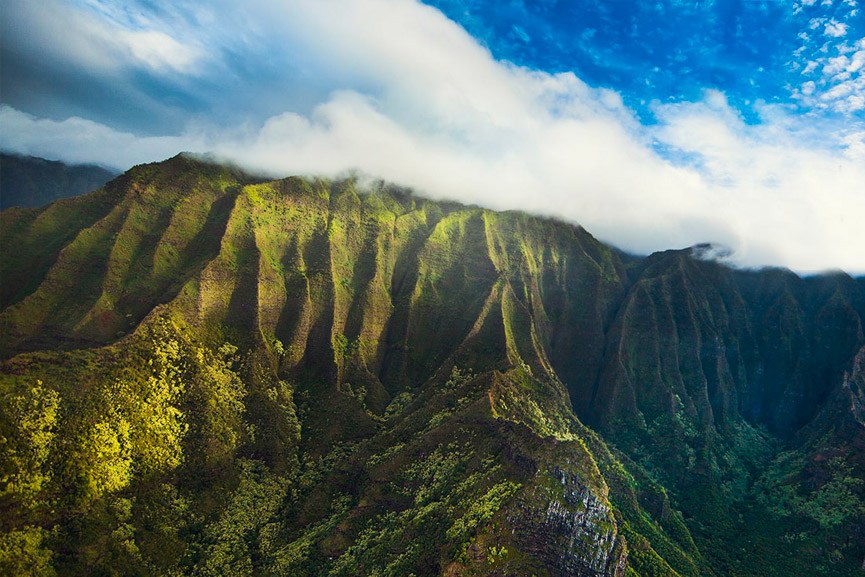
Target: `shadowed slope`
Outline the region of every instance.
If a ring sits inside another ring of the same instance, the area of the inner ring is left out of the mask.
[[[92,191],[101,187],[118,174],[96,165],[70,165],[57,161],[52,161],[37,157],[0,153],[0,210],[12,207],[35,208],[60,199],[75,196]]]

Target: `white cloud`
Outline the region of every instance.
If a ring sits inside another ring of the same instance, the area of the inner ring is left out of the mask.
[[[831,77],[846,70],[850,62],[848,58],[844,55],[828,59],[822,70],[823,75]]]
[[[185,74],[194,73],[199,62],[203,57],[203,51],[193,46],[186,45],[160,31],[154,30],[119,30],[113,35],[119,45],[126,49],[137,61],[154,70],[171,70]]]
[[[865,95],[861,94],[851,94],[846,100],[844,107],[844,111],[850,113],[857,112],[865,110]]]
[[[851,58],[847,67],[847,71],[851,73],[855,73],[860,71],[865,65],[865,49],[856,52]]]
[[[844,23],[839,22],[833,19],[827,23],[824,30],[824,34],[829,37],[838,38],[842,37],[846,35],[848,30],[848,25]]]
[[[85,119],[74,117],[59,121],[37,118],[5,105],[0,105],[0,149],[52,159],[60,159],[74,163],[95,163],[119,169],[125,169],[136,164],[167,158],[183,150],[205,151],[206,147],[202,141],[191,137],[164,136],[156,137],[142,137],[129,133],[117,131],[104,125]]]
[[[789,63],[790,70],[800,70],[801,75],[812,77],[797,86],[791,86],[791,96],[798,104],[801,110],[813,112],[826,112],[849,116],[849,121],[855,124],[861,123],[861,111],[865,110],[865,37],[857,40],[827,40],[820,43],[807,43],[794,51],[794,60]],[[824,18],[811,18],[806,25],[812,29],[824,26],[828,36],[839,39],[846,36],[850,27],[835,20],[828,21]],[[819,77],[814,77],[814,72],[819,72]]]
[[[161,73],[168,72],[193,73],[201,62],[207,58],[207,52],[194,42],[188,42],[170,30],[165,30],[163,22],[152,22],[140,17],[131,19],[120,17],[121,12],[116,5],[99,2],[88,3],[99,9],[97,13],[78,9],[60,0],[42,0],[35,2],[24,0],[7,0],[4,16],[10,20],[4,28],[5,33],[15,35],[17,44],[30,47],[44,57],[93,70],[115,73],[126,67],[139,67]]]
[[[334,90],[305,114],[289,106],[263,123],[225,129],[191,122],[181,136],[142,138],[82,119],[55,121],[34,118],[7,107],[0,109],[0,147],[75,161],[96,161],[120,166],[168,157],[180,150],[212,151],[274,174],[336,174],[353,167],[416,189],[431,197],[456,199],[499,209],[522,209],[582,224],[594,234],[625,249],[641,253],[711,241],[729,245],[743,265],[785,265],[804,272],[834,267],[865,273],[865,197],[860,193],[865,174],[863,133],[818,124],[814,127],[778,108],[763,106],[761,124],[747,125],[719,91],[709,91],[700,102],[656,106],[659,125],[642,126],[614,91],[594,89],[572,74],[547,74],[498,62],[466,32],[432,8],[407,0],[301,1],[283,2],[256,0],[230,12],[232,18],[247,18],[256,37],[280,37],[318,78],[328,78]],[[820,91],[813,82],[800,93],[818,102]]]
[[[822,99],[828,101],[839,99],[851,94],[852,90],[852,86],[847,83],[843,83],[835,86],[828,91],[824,93],[819,97]]]

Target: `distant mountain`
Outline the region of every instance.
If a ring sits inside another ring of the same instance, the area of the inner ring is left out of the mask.
[[[266,182],[232,168],[181,155],[164,162],[136,167],[97,191],[34,210],[0,212],[0,245],[18,248],[0,253],[0,522],[0,574],[81,575],[576,576],[580,577],[860,575],[865,548],[865,280],[839,274],[802,278],[786,270],[737,271],[705,258],[705,248],[664,251],[645,258],[623,257],[579,227],[528,215],[425,200],[393,185],[297,178]]]
[[[97,189],[119,174],[96,165],[70,165],[57,161],[52,161],[36,157],[0,153],[0,210],[14,206],[25,207],[39,207],[59,199],[75,196]]]

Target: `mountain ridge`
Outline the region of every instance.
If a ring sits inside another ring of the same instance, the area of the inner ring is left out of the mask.
[[[5,436],[19,453],[35,440],[12,425],[35,380],[43,397],[92,407],[79,416],[61,412],[44,431],[68,436],[74,456],[118,446],[113,458],[93,458],[96,469],[43,480],[60,501],[41,490],[0,496],[23,520],[2,529],[50,544],[35,548],[72,573],[88,570],[88,546],[135,567],[208,574],[241,562],[244,573],[347,574],[403,571],[419,574],[680,575],[787,574],[833,550],[824,574],[854,574],[863,551],[858,510],[832,509],[830,496],[861,499],[862,464],[856,438],[833,429],[845,418],[855,357],[863,346],[864,282],[845,275],[805,278],[783,271],[736,271],[682,249],[626,260],[580,227],[527,215],[430,201],[381,182],[361,194],[355,181],[292,178],[267,182],[222,165],[183,156],[134,168],[98,192],[38,210],[1,212],[3,240],[29,247],[30,259],[5,254],[0,265],[5,281],[0,317]],[[165,505],[148,486],[157,478],[202,519],[186,541],[130,522]],[[227,515],[242,515],[245,491],[271,492],[266,510],[239,538],[221,524]],[[4,472],[6,480],[46,467],[75,467],[51,445],[36,452],[43,464]],[[44,500],[60,510],[83,510],[94,525],[87,531],[38,512]],[[733,555],[721,546],[745,528],[763,557]],[[99,523],[131,525],[134,537],[115,544]],[[414,526],[438,555],[410,548]],[[777,527],[806,540],[805,551],[773,534]],[[830,504],[813,511],[799,501],[812,492]],[[161,415],[162,433],[148,426],[140,410]],[[167,539],[178,555],[162,557],[155,544]],[[97,467],[103,461],[126,472],[115,479]],[[128,385],[145,401],[146,411],[129,403]],[[204,472],[218,479],[210,488],[194,483]],[[95,539],[90,545],[71,546],[83,531]],[[790,510],[773,518],[776,495]],[[794,465],[782,452],[800,447]],[[824,466],[826,450],[842,459]],[[91,383],[80,390],[63,381]],[[854,416],[846,431],[862,425]]]
[[[120,174],[116,171],[92,164],[69,164],[37,157],[1,152],[0,157],[0,210],[12,207],[33,208],[64,198],[77,196],[97,189]]]

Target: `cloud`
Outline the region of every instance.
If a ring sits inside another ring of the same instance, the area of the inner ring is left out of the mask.
[[[741,260],[743,252],[749,261],[785,263],[796,270],[816,270],[830,265],[854,271],[865,269],[860,249],[865,239],[856,222],[865,215],[865,200],[857,183],[865,182],[864,133],[848,134],[836,147],[828,148],[818,145],[821,127],[806,124],[776,107],[764,106],[762,124],[747,125],[726,105],[691,103],[666,107],[658,113],[664,120],[659,131],[663,140],[701,157],[702,177],[710,182],[709,195],[717,195],[714,217],[734,228],[736,258]],[[703,210],[710,210],[711,200],[705,196]]]
[[[861,124],[865,110],[865,74],[862,69],[865,64],[865,37],[860,37],[865,31],[862,20],[858,18],[857,2],[853,0],[845,1],[825,12],[834,16],[811,17],[808,21],[794,17],[800,26],[812,30],[823,29],[823,38],[818,38],[802,30],[797,37],[803,42],[793,53],[793,60],[787,64],[790,70],[801,70],[801,75],[807,77],[801,84],[793,80],[790,94],[801,110],[813,113],[829,112],[849,116],[852,123]],[[814,77],[814,72],[819,72],[821,77]]]
[[[254,1],[213,7],[212,14],[244,23],[245,37],[229,39],[208,31],[214,44],[207,58],[152,55],[135,57],[161,74],[208,76],[213,70],[242,75],[226,56],[245,46],[246,54],[266,52],[274,66],[286,63],[285,84],[302,86],[305,78],[316,78],[310,106],[302,107],[291,93],[272,95],[271,84],[255,84],[244,94],[248,105],[276,111],[251,122],[227,122],[194,116],[172,135],[144,137],[82,118],[47,120],[7,107],[0,108],[0,147],[45,156],[121,166],[168,157],[180,150],[211,151],[278,177],[290,174],[336,174],[353,168],[414,188],[431,197],[455,199],[498,209],[522,209],[579,223],[597,236],[627,250],[642,253],[712,241],[731,247],[734,261],[743,265],[785,265],[804,272],[836,267],[865,273],[865,199],[860,191],[865,178],[865,131],[794,115],[777,106],[759,105],[760,123],[748,125],[720,92],[708,90],[699,102],[654,105],[657,124],[643,126],[615,91],[593,88],[571,73],[551,74],[498,61],[463,30],[434,9],[409,0],[301,1]],[[202,40],[192,35],[184,46],[206,46]],[[817,100],[823,92],[814,80],[810,97]]]
[[[825,24],[824,34],[829,37],[838,38],[842,37],[846,35],[848,30],[848,25],[834,20],[832,20]]]
[[[833,46],[835,57],[827,48],[826,53],[808,62],[801,74],[806,77],[819,70],[820,76],[817,80],[806,80],[795,90],[793,96],[802,105],[813,110],[829,110],[842,114],[851,115],[865,110],[865,37],[851,44],[846,42]]]
[[[176,39],[160,31],[152,30],[135,31],[125,30],[118,30],[114,36],[117,48],[126,50],[138,61],[155,70],[166,69],[181,73],[194,73],[199,60],[203,57],[203,51],[197,47],[185,45]]]
[[[28,47],[43,57],[86,69],[115,73],[124,68],[137,65],[160,72],[168,70],[183,73],[190,73],[207,54],[201,47],[175,36],[168,30],[153,28],[161,27],[163,23],[143,20],[124,22],[108,16],[113,13],[103,10],[96,14],[80,9],[58,0],[43,0],[39,2],[28,2],[24,0],[9,0],[4,9],[3,35],[12,36],[17,46]]]
[[[8,151],[77,163],[94,163],[113,168],[124,170],[136,164],[164,159],[184,150],[204,151],[208,147],[202,140],[189,136],[142,137],[131,133],[118,131],[105,125],[77,117],[73,117],[59,121],[34,117],[6,105],[0,105],[0,149]]]

